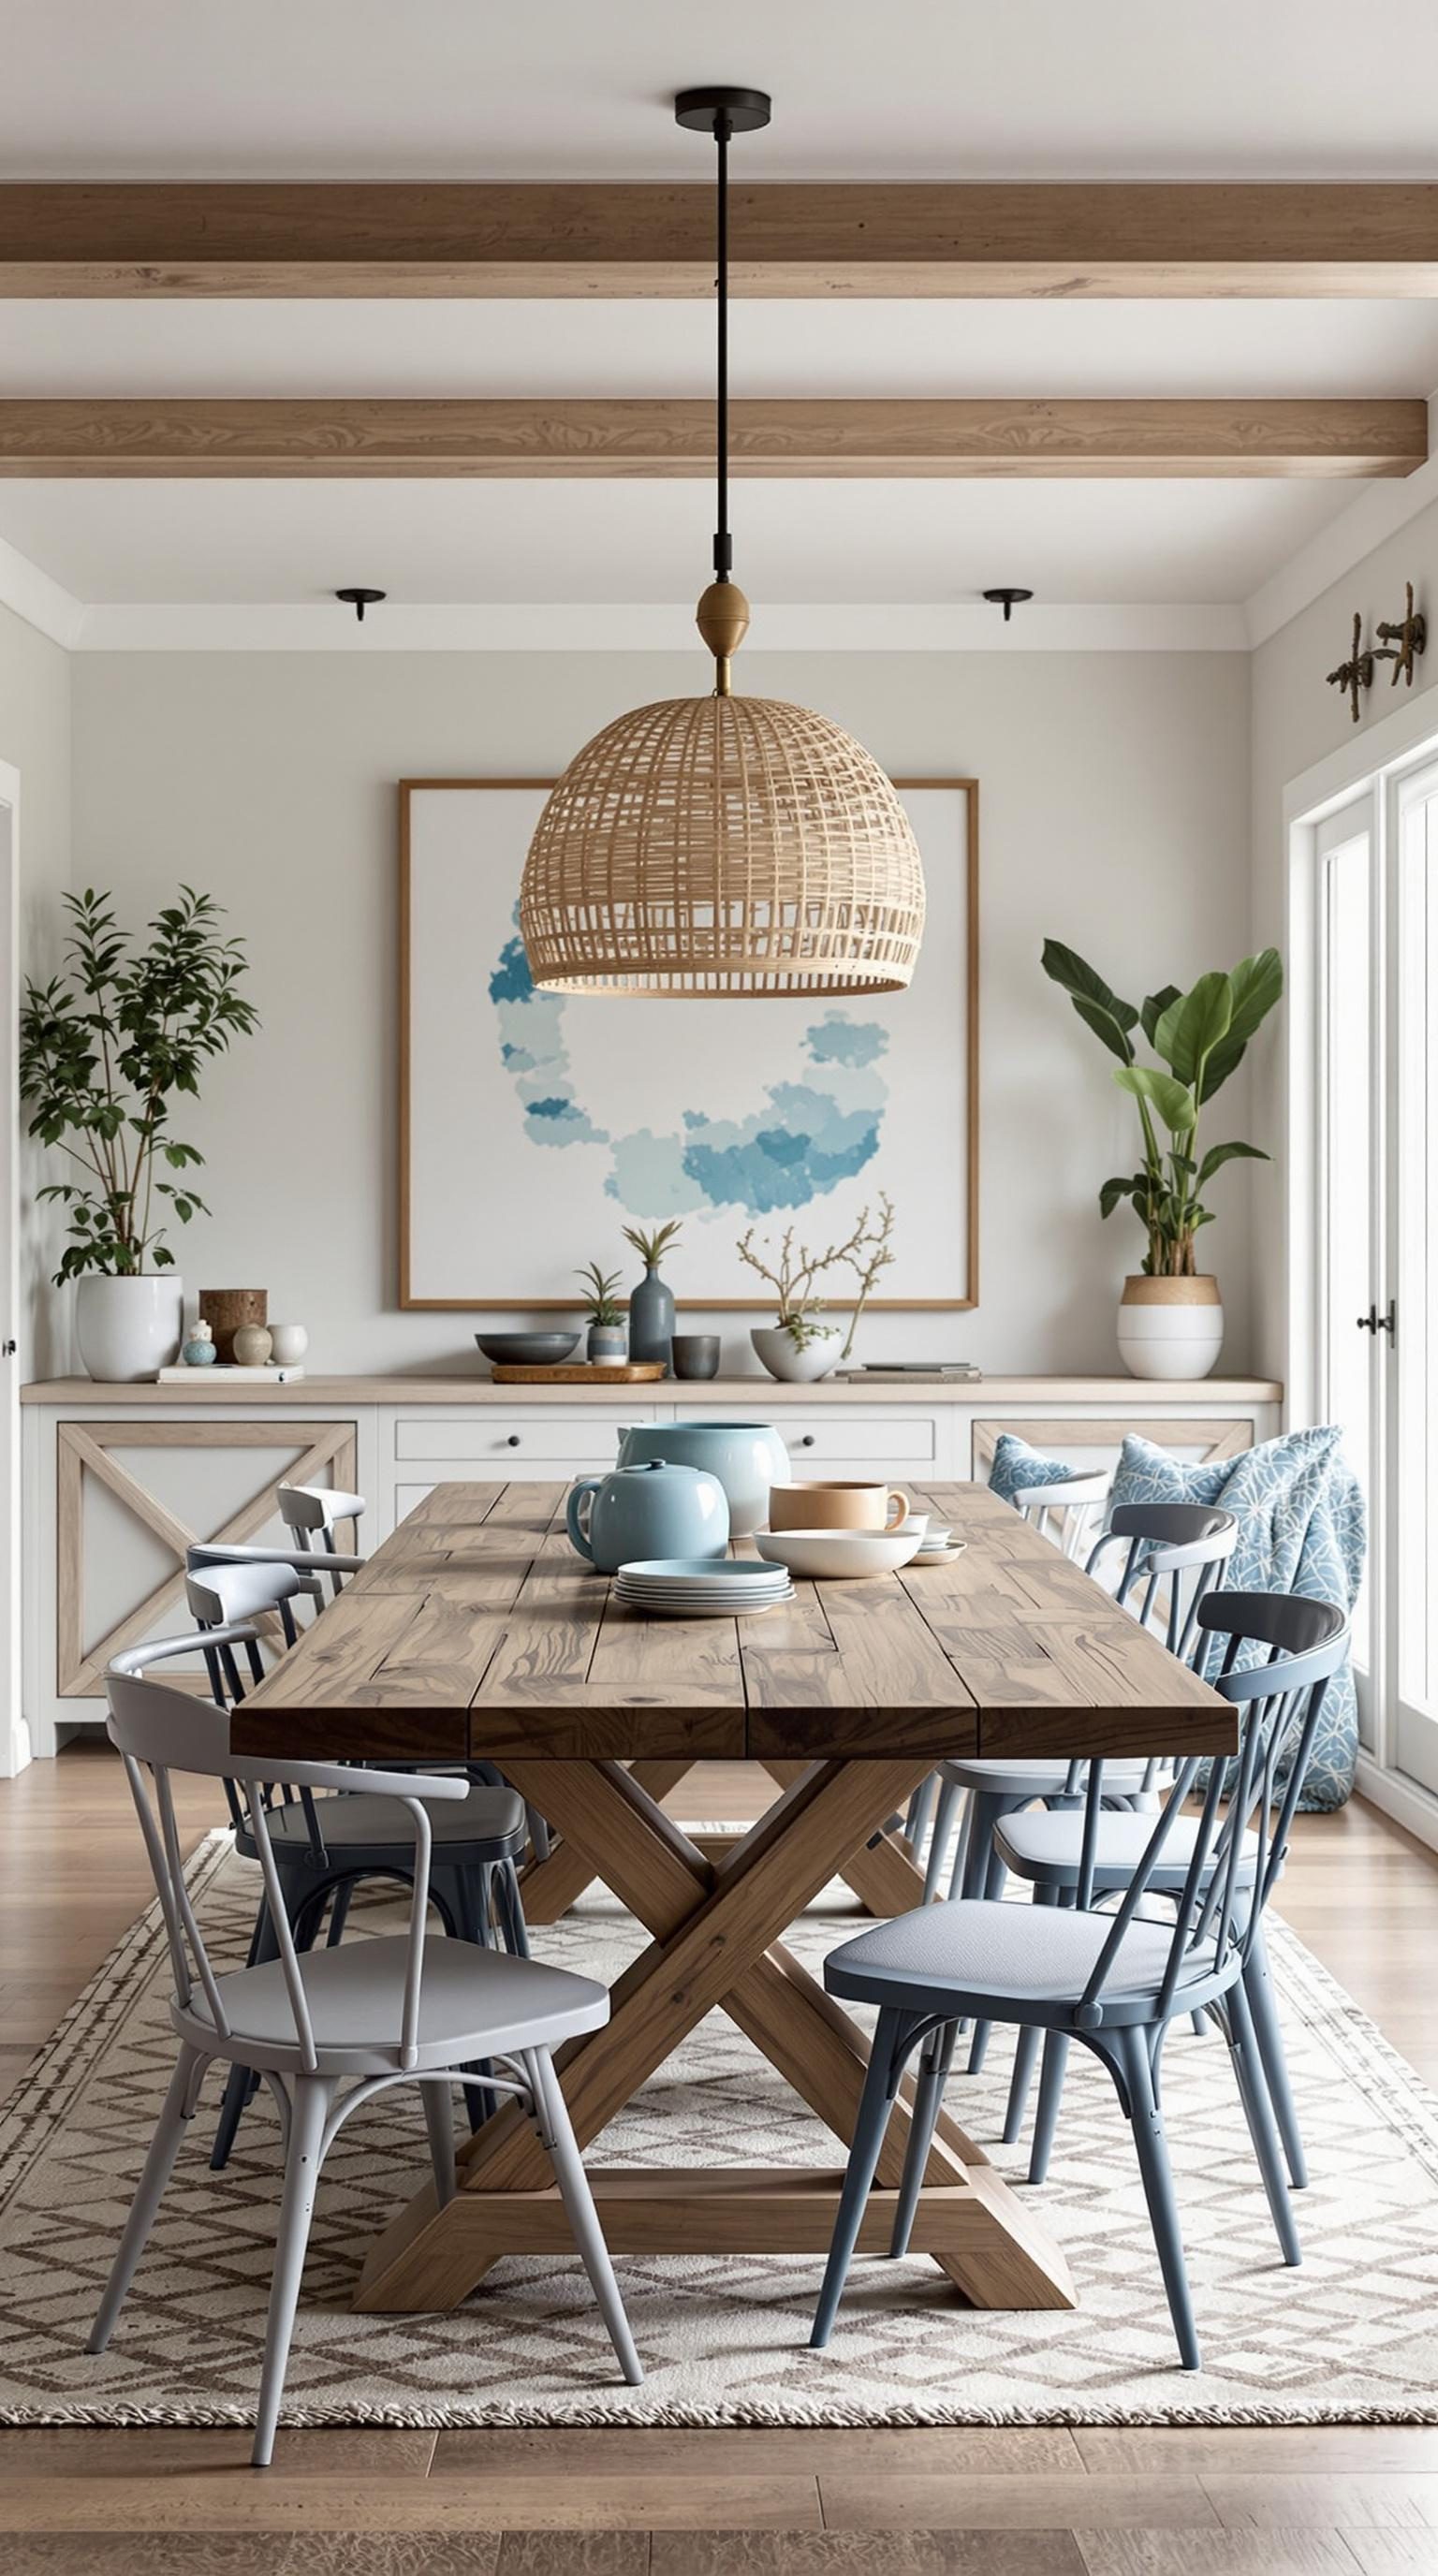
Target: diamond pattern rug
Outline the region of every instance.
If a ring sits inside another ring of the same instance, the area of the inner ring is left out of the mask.
[[[1271,1942],[1313,2181],[1296,2202],[1306,2261],[1296,2272],[1280,2264],[1222,2041],[1176,2028],[1166,2054],[1166,2103],[1206,2367],[1197,2377],[1179,2372],[1128,2134],[1106,2074],[1076,2050],[1044,2212],[1070,2256],[1081,2299],[1073,2314],[970,2311],[928,2261],[859,2261],[830,2351],[805,2349],[821,2266],[809,2257],[621,2257],[617,2266],[648,2379],[638,2391],[622,2387],[576,2260],[509,2259],[451,2316],[356,2316],[348,2305],[365,2245],[427,2171],[422,2114],[402,2088],[381,2096],[340,2134],[321,2183],[283,2418],[293,2425],[1256,2423],[1438,2422],[1438,2103],[1292,1933],[1275,1923]],[[206,2164],[222,2074],[212,2074],[109,2353],[91,2359],[83,2347],[173,2059],[162,1929],[153,1911],[126,1934],[0,2114],[0,2423],[225,2425],[252,2421],[280,2173],[277,2123],[266,2096],[252,2106],[224,2176]],[[838,2163],[831,2137],[725,2017],[712,2017],[590,2149],[590,2163]],[[215,1834],[190,1865],[196,1905],[218,1956],[239,1963],[250,1933],[256,1874]],[[634,1920],[596,1891],[563,1923],[533,1936],[544,1958],[611,1979],[644,1940]],[[988,2148],[1001,2132],[1011,2042],[999,2034],[984,2075],[951,2084],[954,2114]],[[791,1944],[811,1967],[857,1926],[851,1900],[836,1887],[795,1928]],[[388,1927],[382,1898],[351,1916],[354,1933]],[[991,2147],[1000,2170],[1021,2176],[1027,2150]]]

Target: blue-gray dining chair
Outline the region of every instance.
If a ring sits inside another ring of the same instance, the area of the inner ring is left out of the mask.
[[[638,2385],[643,2375],[551,2055],[555,2045],[605,2024],[610,2000],[602,1984],[529,1960],[426,1934],[434,1815],[469,1794],[464,1779],[291,1763],[292,1784],[319,1806],[330,1791],[347,1805],[404,1809],[411,1846],[412,1893],[407,1933],[318,1950],[300,1950],[290,1930],[259,1769],[232,1751],[228,1711],[145,1676],[145,1666],[202,1648],[195,1636],[166,1640],[117,1656],[108,1673],[109,1733],[124,1760],[163,1914],[175,1987],[169,2014],[180,2044],[176,2066],[89,2342],[92,2353],[105,2350],[140,2259],[207,2069],[215,2060],[263,2079],[276,2099],[284,2142],[285,2169],[252,2463],[270,2463],[319,2173],[337,2132],[354,2111],[398,2082],[421,2086],[437,2195],[445,2203],[457,2189],[451,2090],[476,2058],[506,2067],[487,2081],[522,2102],[550,2156],[561,2199],[626,2381]],[[226,1973],[212,1964],[186,1886],[171,1786],[174,1771],[227,1780],[245,1802],[277,1937],[274,1959]],[[210,1634],[214,1651],[250,1643],[252,1633],[242,1624]]]
[[[292,1794],[293,1783],[271,1783],[262,1802],[266,1835],[277,1869],[289,1926],[300,1951],[313,1946],[327,1912],[330,1947],[341,1939],[353,1890],[364,1880],[410,1881],[415,1848],[407,1814],[368,1797],[359,1806]],[[514,1955],[529,1955],[517,1867],[527,1840],[524,1802],[506,1786],[473,1786],[461,1772],[462,1803],[447,1802],[432,1818],[431,1895],[447,1933],[491,1947],[498,1936]],[[185,1580],[214,1699],[223,1706],[243,1699],[247,1687],[232,1632],[244,1626],[243,1664],[252,1686],[265,1670],[253,1622],[266,1611],[277,1614],[287,1647],[297,1640],[291,1606],[301,1579],[283,1560],[197,1567]],[[217,2171],[226,2163],[255,2081],[237,2065],[228,2082],[211,2156]],[[257,1911],[248,1964],[255,1965],[279,1955],[266,1882]],[[238,1854],[258,1860],[249,1808],[233,1783],[226,1786]],[[477,2122],[494,2106],[479,2088],[468,2094],[471,2119]]]
[[[1198,1610],[1200,1623],[1223,1634],[1228,1616],[1239,1617],[1214,1686],[1239,1709],[1239,1751],[1232,1760],[1210,1762],[1199,1815],[1185,1820],[1184,1809],[1203,1768],[1198,1756],[1181,1760],[1158,1813],[1142,1819],[1148,1839],[1112,1914],[1095,1907],[1095,1859],[1103,1818],[1105,1762],[1087,1765],[1080,1869],[1073,1908],[968,1900],[920,1908],[844,1945],[825,1962],[825,1989],[837,1998],[878,2007],[878,2021],[811,2341],[823,2347],[832,2330],[881,2148],[907,2060],[922,2050],[891,2251],[905,2253],[960,2020],[977,2017],[1039,2028],[1064,2046],[1076,2038],[1106,2064],[1130,2124],[1182,2365],[1196,2371],[1201,2361],[1159,2093],[1160,2052],[1172,2020],[1205,2011],[1223,2030],[1280,2247],[1289,2265],[1302,2258],[1243,1976],[1262,1913],[1282,1863],[1326,1687],[1348,1650],[1347,1619],[1327,1602],[1286,1603],[1288,1634],[1302,1631],[1303,1645],[1250,1669],[1237,1668],[1244,1632],[1278,1596],[1212,1596]],[[1163,1921],[1146,1920],[1140,1908],[1183,1825],[1192,1825],[1188,1860]]]

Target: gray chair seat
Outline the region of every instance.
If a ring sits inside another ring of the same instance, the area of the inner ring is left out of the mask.
[[[1081,1811],[1028,1810],[1002,1820],[995,1829],[994,1844],[1006,1867],[1017,1876],[1065,1888],[1078,1886],[1085,1820]],[[1094,1887],[1105,1891],[1128,1886],[1144,1857],[1154,1828],[1152,1815],[1110,1809],[1099,1816],[1095,1844]],[[1176,1818],[1149,1878],[1149,1885],[1167,1890],[1182,1886],[1191,1863],[1199,1828],[1198,1817]],[[1239,1883],[1251,1886],[1257,1869],[1259,1848],[1256,1834],[1248,1832],[1241,1841],[1238,1863]]]
[[[945,1761],[941,1766],[944,1776],[958,1785],[994,1796],[1039,1798],[1064,1794],[1072,1767],[1067,1761],[1036,1759],[959,1759]],[[1106,1762],[1102,1777],[1105,1797],[1135,1795],[1143,1786],[1146,1765],[1142,1760]]]
[[[427,1807],[435,1851],[458,1845],[496,1845],[496,1858],[523,1848],[526,1837],[525,1807],[518,1795],[506,1789],[475,1788],[461,1803],[434,1802]],[[413,1849],[414,1822],[402,1800],[340,1793],[313,1802],[326,1850],[349,1857],[356,1848],[371,1849],[387,1846]],[[270,1810],[266,1827],[279,1856],[287,1847],[310,1850],[311,1838],[303,1804],[294,1802]]]
[[[825,1987],[837,1996],[882,2005],[900,1991],[915,2005],[933,1995],[935,2008],[963,2016],[978,2004],[991,2020],[1048,2018],[1047,2007],[1060,2019],[1066,2002],[1076,2008],[1115,1925],[1111,1915],[1016,1903],[961,1900],[918,1909],[845,1944],[825,1962]],[[1103,1986],[1103,2022],[1149,2018],[1175,1941],[1173,1919],[1135,1921],[1126,1930]],[[1211,1943],[1195,1954],[1182,1991],[1206,1988],[1216,1973],[1216,1956]],[[1138,1820],[1152,1834],[1152,1818]]]
[[[416,2066],[450,2068],[467,2061],[557,2044],[603,2025],[610,2015],[608,1990],[593,1980],[509,1954],[432,1935],[424,1940]],[[413,1945],[407,1936],[359,1940],[299,1954],[299,1971],[314,2034],[320,2076],[371,2075],[394,2071],[400,2062],[394,2046],[376,2046],[375,2032],[400,2028]],[[223,1975],[216,1983],[230,2030],[222,2043],[226,2057],[256,2069],[295,2072],[302,2064],[283,1959]],[[181,2036],[207,2048],[215,2045],[217,2028],[202,1990],[195,1988],[187,2005],[171,2004],[172,2020]]]

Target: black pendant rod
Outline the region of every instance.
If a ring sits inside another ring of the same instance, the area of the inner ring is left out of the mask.
[[[733,128],[728,112],[721,109],[715,116],[718,180],[717,229],[717,372],[716,413],[717,479],[717,524],[714,540],[713,563],[716,580],[729,581],[732,567],[732,545],[728,521],[728,148]]]

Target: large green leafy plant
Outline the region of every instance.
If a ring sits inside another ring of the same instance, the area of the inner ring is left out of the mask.
[[[1200,1151],[1199,1131],[1203,1108],[1239,1065],[1250,1039],[1282,994],[1282,960],[1272,947],[1244,960],[1230,972],[1205,972],[1186,994],[1170,984],[1135,1006],[1119,998],[1088,964],[1063,943],[1047,938],[1042,953],[1043,970],[1068,994],[1078,1015],[1120,1063],[1112,1078],[1136,1100],[1141,1130],[1141,1168],[1105,1182],[1099,1196],[1103,1218],[1129,1199],[1149,1238],[1143,1273],[1176,1278],[1196,1274],[1195,1234],[1213,1218],[1200,1195],[1214,1174],[1233,1158],[1269,1159],[1262,1148],[1231,1140]],[[1160,1064],[1138,1063],[1132,1034],[1139,1027]]]
[[[185,1175],[205,1158],[170,1131],[171,1102],[177,1094],[197,1096],[201,1067],[258,1025],[256,1010],[237,988],[247,969],[242,940],[217,936],[221,908],[209,897],[186,888],[148,924],[149,943],[141,949],[116,927],[110,897],[91,890],[63,897],[71,920],[62,971],[43,986],[27,980],[20,1019],[20,1079],[32,1136],[67,1155],[83,1175],[41,1188],[38,1198],[63,1203],[70,1239],[55,1277],[57,1286],[85,1272],[127,1275],[174,1266],[164,1227],[210,1211]]]

